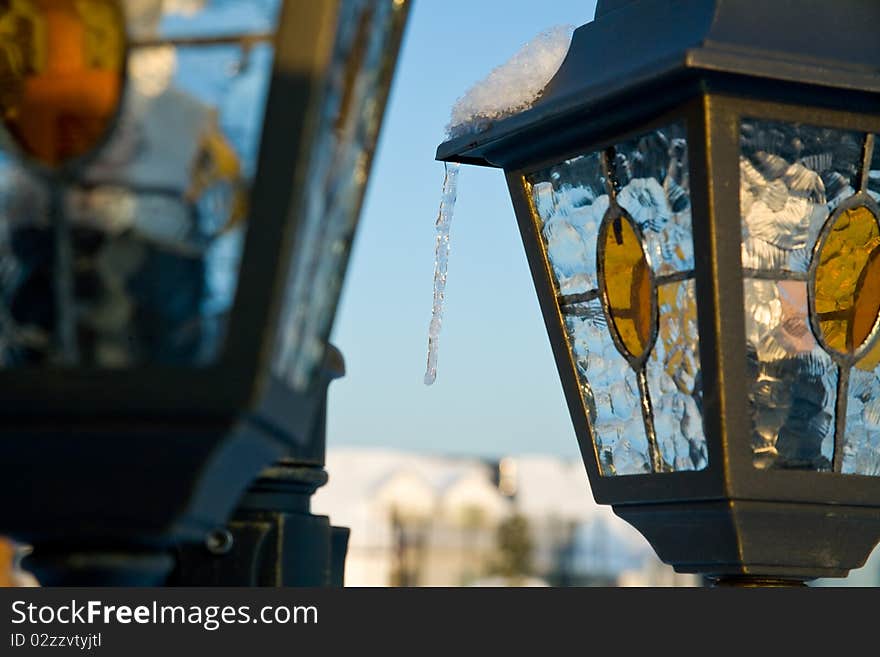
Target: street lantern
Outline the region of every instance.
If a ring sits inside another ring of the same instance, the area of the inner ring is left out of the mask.
[[[324,447],[311,444],[316,426],[322,422],[327,377],[325,351],[389,87],[407,9],[406,0],[257,0],[245,3],[222,0],[13,0],[0,6],[0,123],[3,149],[0,158],[0,412],[5,429],[0,445],[0,532],[35,545],[32,562],[50,580],[67,579],[75,564],[94,581],[141,582],[169,571],[168,549],[178,541],[198,541],[226,519],[247,486],[265,467],[282,458],[322,469]]]
[[[824,576],[842,576],[862,564],[880,537],[880,190],[878,50],[871,31],[880,18],[880,6],[853,0],[840,2],[759,3],[746,0],[599,0],[595,21],[576,30],[564,63],[531,108],[487,126],[481,133],[460,135],[439,146],[437,159],[504,168],[564,391],[595,497],[644,533],[662,559],[680,570],[734,582],[802,581]]]

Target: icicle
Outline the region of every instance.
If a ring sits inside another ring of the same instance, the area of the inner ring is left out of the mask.
[[[438,354],[438,342],[442,320],[450,245],[450,230],[457,194],[457,179],[460,166],[458,163],[446,163],[440,206],[436,222],[434,287],[432,315],[429,329],[427,367],[424,379],[425,386],[435,382]]]

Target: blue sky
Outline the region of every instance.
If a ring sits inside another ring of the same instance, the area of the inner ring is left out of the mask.
[[[453,104],[462,93],[545,28],[561,24],[579,25],[592,20],[595,4],[592,0],[556,0],[537,4],[523,0],[416,0],[411,14],[332,339],[345,355],[348,375],[331,386],[328,425],[328,445],[374,445],[430,452],[492,456],[527,453],[576,456],[577,446],[501,171],[464,166],[459,177],[459,198],[453,225],[446,308],[441,336],[437,382],[429,388],[423,384],[432,293],[434,230],[444,166],[433,160]]]

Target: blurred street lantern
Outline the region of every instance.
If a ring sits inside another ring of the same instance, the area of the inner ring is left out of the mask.
[[[5,538],[0,538],[0,587],[32,587],[40,585],[31,574],[21,569],[21,561],[30,551],[28,547],[19,545]]]
[[[15,585],[15,576],[14,578],[15,567],[16,547],[10,540],[0,539],[0,587],[10,587]]]
[[[248,484],[275,461],[323,470],[322,420],[328,380],[341,374],[341,355],[324,355],[407,13],[406,0],[252,0],[13,0],[0,5],[0,115],[3,149],[0,159],[0,403],[4,434],[0,444],[0,532],[36,546],[30,563],[46,581],[160,582],[171,566],[168,550],[176,542],[198,542],[226,521]]]
[[[600,0],[595,21],[576,30],[565,62],[531,108],[440,145],[437,159],[504,168],[558,369],[595,497],[639,529],[663,559],[682,572],[702,573],[727,583],[796,582],[822,576],[842,576],[862,564],[880,537],[880,189],[879,46],[872,29],[880,20],[880,5],[852,0],[789,3],[746,0]]]

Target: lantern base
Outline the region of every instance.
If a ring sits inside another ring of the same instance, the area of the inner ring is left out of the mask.
[[[649,542],[663,561],[673,566],[677,572],[703,574],[723,581],[746,578],[756,581],[798,580],[802,582],[821,577],[845,577],[851,570],[862,566],[880,539],[880,514],[873,508],[835,505],[781,503],[746,500],[725,500],[672,504],[614,505],[615,513],[638,529]]]
[[[727,577],[719,577],[712,582],[712,587],[727,588],[769,588],[802,587],[807,587],[806,581],[801,580],[745,576],[729,576]]]

